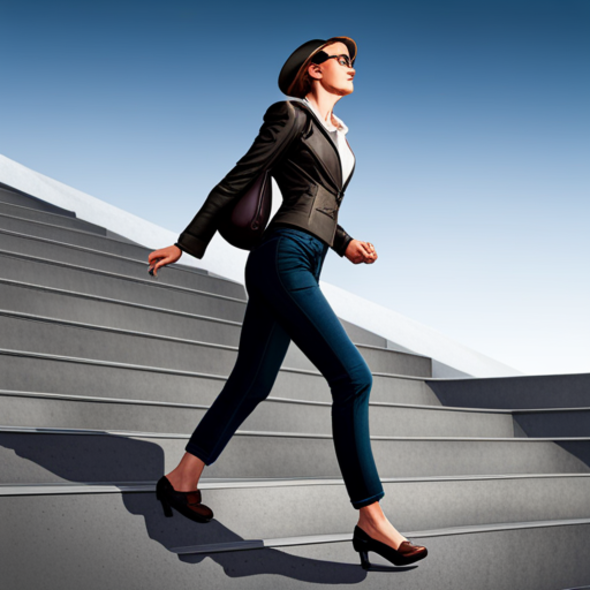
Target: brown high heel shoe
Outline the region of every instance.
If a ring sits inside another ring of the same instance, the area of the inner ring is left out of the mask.
[[[368,551],[373,551],[388,560],[396,566],[408,565],[426,557],[428,553],[426,547],[412,544],[410,541],[403,541],[399,546],[397,550],[383,543],[372,538],[364,531],[360,527],[356,526],[354,531],[353,540],[354,549],[360,554],[361,564],[364,569],[369,569],[371,565],[368,558]]]
[[[173,517],[172,507],[191,520],[201,523],[206,523],[212,520],[214,515],[212,510],[202,503],[201,491],[197,490],[188,492],[179,492],[175,490],[166,476],[162,476],[156,486],[156,497],[161,503],[166,517]]]

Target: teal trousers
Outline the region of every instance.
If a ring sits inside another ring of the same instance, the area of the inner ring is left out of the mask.
[[[332,394],[332,432],[338,462],[352,505],[357,509],[379,500],[384,494],[372,453],[369,432],[369,397],[372,384],[372,375],[365,361],[351,341],[320,289],[318,281],[328,246],[316,237],[302,230],[289,227],[277,227],[266,232],[261,243],[249,254],[246,266],[246,286],[249,297],[242,328],[237,361],[223,389],[195,430],[186,446],[186,451],[196,456],[208,466],[217,459],[237,429],[260,402],[269,395],[291,340],[301,349],[327,380]]]

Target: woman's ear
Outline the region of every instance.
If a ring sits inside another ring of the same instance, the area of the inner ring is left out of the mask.
[[[317,80],[322,79],[323,75],[320,65],[311,63],[308,68],[308,73],[311,78]]]

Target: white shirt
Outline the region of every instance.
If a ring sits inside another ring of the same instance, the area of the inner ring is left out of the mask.
[[[344,124],[342,120],[337,117],[332,113],[332,117],[336,122],[338,126],[334,126],[331,122],[325,121],[312,103],[305,98],[301,100],[308,105],[316,115],[330,134],[338,150],[342,166],[342,184],[345,184],[354,166],[355,158],[347,142],[345,137],[348,132],[348,127]]]

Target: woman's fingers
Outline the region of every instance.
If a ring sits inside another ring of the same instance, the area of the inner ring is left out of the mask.
[[[376,253],[373,245],[367,242],[360,242],[361,252],[362,250],[363,258],[365,263],[373,263],[376,259]]]
[[[154,265],[152,273],[151,272],[152,276],[157,277],[157,273],[158,269],[165,265],[164,264],[161,260]]]
[[[154,260],[158,261],[156,260],[163,258],[165,255],[165,249],[157,249],[159,250],[152,251],[148,256],[148,262],[151,264]]]
[[[355,264],[363,263],[371,264],[375,262],[377,258],[377,254],[373,244],[366,242],[362,242],[358,240],[352,240],[350,243],[346,251],[346,255],[349,260]]]
[[[152,276],[155,276],[155,271],[159,268],[158,263],[162,260],[162,256],[157,254],[160,251],[155,251],[149,254],[148,259],[149,264],[148,271]]]
[[[363,261],[368,264],[372,264],[377,258],[376,251],[372,243],[367,242],[361,242],[364,259]]]
[[[162,257],[158,258],[154,266],[153,267],[153,276],[157,276],[157,271],[164,266],[165,266],[173,262],[174,260],[173,256],[164,256],[166,257]]]
[[[182,254],[182,251],[175,245],[168,247],[153,251],[148,256],[148,261],[149,265],[148,272],[153,276],[157,276],[157,270],[166,265],[176,262]]]
[[[369,256],[368,255],[368,250],[363,242],[359,242],[358,244],[358,248],[357,249],[359,253],[363,255],[363,257]]]
[[[371,243],[367,243],[370,251],[370,261],[369,259],[368,263],[373,263],[377,260],[378,256],[374,247]]]

